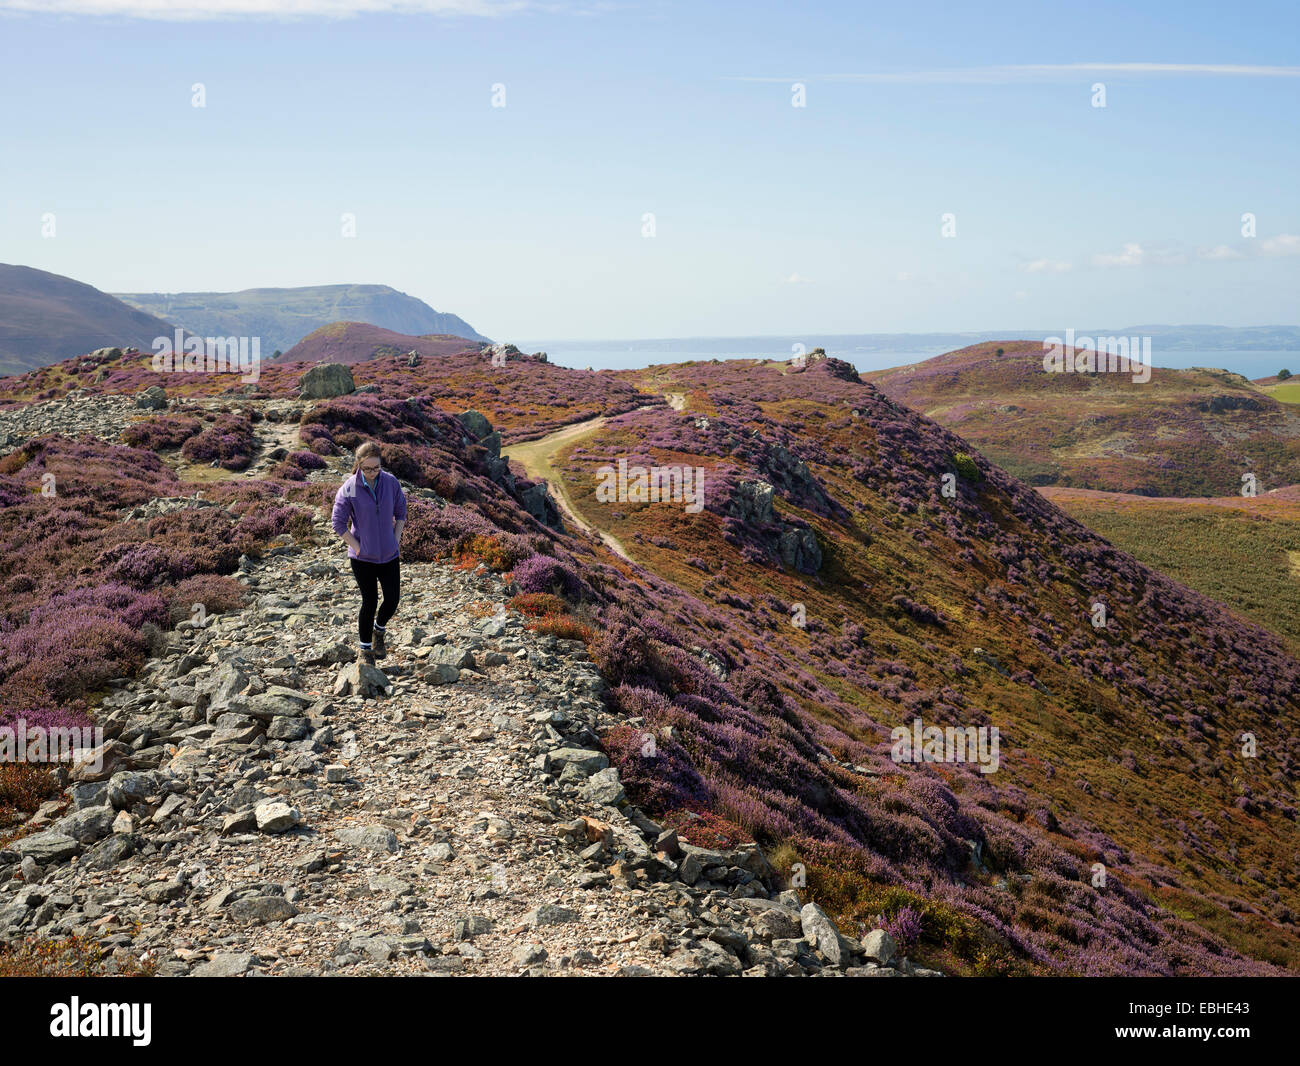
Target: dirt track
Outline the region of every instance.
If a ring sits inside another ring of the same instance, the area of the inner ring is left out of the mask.
[[[631,557],[615,537],[595,527],[581,516],[567,492],[562,478],[552,464],[553,457],[559,449],[593,432],[605,424],[605,416],[567,426],[543,438],[503,448],[501,453],[504,457],[519,462],[530,478],[546,481],[553,497],[567,518],[580,528],[599,537],[611,550],[625,559],[632,561]]]

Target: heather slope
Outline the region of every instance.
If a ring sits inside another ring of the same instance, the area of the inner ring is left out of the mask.
[[[235,336],[260,337],[264,356],[269,358],[275,350],[286,351],[320,327],[339,321],[364,322],[399,333],[415,335],[446,334],[474,341],[488,341],[459,316],[435,311],[424,302],[385,285],[328,285],[284,288],[259,288],[227,293],[201,292],[179,293],[115,293],[124,302],[149,313],[164,317],[204,336]]]
[[[52,363],[96,349],[111,346],[135,346],[149,351],[156,337],[173,337],[174,327],[167,321],[128,305],[110,295],[70,278],[24,266],[0,264],[0,374],[13,374]]]
[[[1053,503],[1147,565],[1227,605],[1289,640],[1294,648],[1300,649],[1300,487],[1252,498],[1238,496],[1215,499],[1163,499],[1076,489],[1047,487],[1040,490]]]
[[[437,357],[478,350],[478,343],[463,336],[442,335],[412,336],[360,322],[335,322],[314,331],[279,356],[275,361],[279,363],[299,362],[303,363],[332,362],[351,364],[386,357],[408,357],[412,351],[422,358]]]
[[[1009,341],[979,344],[914,365],[864,375],[884,393],[962,435],[1002,468],[1033,485],[1055,485],[1162,496],[1223,496],[1239,490],[1243,473],[1253,473],[1260,491],[1300,482],[1300,414],[1240,376],[1223,370],[1153,368],[1146,383],[1124,373],[1049,373],[1043,370],[1044,349],[1040,342]]]
[[[467,354],[402,368],[392,357],[354,366],[357,381],[378,391],[315,403],[297,425],[302,456],[286,459],[255,503],[328,502],[296,487],[292,467],[347,456],[364,438],[380,439],[388,469],[440,498],[413,508],[406,547],[413,559],[476,558],[514,577],[518,601],[551,634],[582,638],[610,687],[609,710],[623,723],[600,737],[630,797],[664,825],[731,842],[757,838],[789,877],[806,870],[809,892],[850,931],[911,906],[922,918],[916,957],[954,973],[1265,973],[1275,964],[1300,971],[1295,793],[1300,667],[1275,637],[1121,552],[979,455],[958,436],[888,399],[841,362],[688,364],[617,374],[569,371],[524,357],[499,366]],[[535,489],[494,456],[494,443],[451,415],[470,406],[484,412],[508,442],[535,439],[563,425],[606,418],[550,459],[585,522],[617,537],[632,559],[621,559],[584,531],[548,528],[534,515]],[[208,432],[202,455],[240,446],[238,418],[293,392],[289,368],[269,367],[255,394],[218,401],[210,430],[165,422],[177,413],[142,414],[136,438],[166,455]],[[998,726],[1001,762],[987,775],[974,763],[902,764],[891,760],[889,728],[921,718],[927,725]],[[619,461],[704,468],[705,506],[603,500],[595,493],[601,466]],[[170,575],[180,528],[141,529],[158,542],[121,571],[139,581]],[[33,497],[48,453],[23,446],[28,457],[5,467],[10,500]],[[121,394],[150,381],[135,362],[86,387]],[[109,552],[80,576],[89,583],[120,558]],[[202,527],[218,544],[234,513]],[[1242,758],[1240,735],[1257,737],[1256,756]],[[45,387],[61,396],[70,382],[47,374]],[[14,397],[42,382],[9,382]],[[1105,604],[1106,625],[1094,627],[1095,603]]]

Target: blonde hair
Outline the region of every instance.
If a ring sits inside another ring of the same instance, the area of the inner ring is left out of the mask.
[[[359,473],[362,462],[366,459],[372,456],[381,457],[381,450],[380,445],[372,441],[367,441],[360,445],[357,449],[355,453],[356,464],[354,468],[354,475]]]

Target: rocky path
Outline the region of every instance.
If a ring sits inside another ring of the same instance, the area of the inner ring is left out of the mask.
[[[67,787],[0,850],[0,941],[80,935],[111,951],[110,968],[149,959],[163,975],[401,974],[590,975],[714,974],[887,976],[930,973],[898,959],[888,934],[877,929],[860,942],[840,934],[816,905],[802,905],[753,844],[725,852],[693,848],[631,806],[597,739],[614,721],[603,700],[604,685],[581,644],[537,634],[507,604],[512,590],[495,574],[431,564],[404,565],[402,607],[390,627],[390,653],[377,669],[353,663],[356,596],[343,552],[319,515],[315,533],[301,544],[286,538],[260,560],[240,560],[250,602],[239,611],[182,621],[139,678],[113,684],[96,715],[107,739],[98,757],[58,771]],[[201,499],[180,497],[151,504],[163,508],[199,506]]]

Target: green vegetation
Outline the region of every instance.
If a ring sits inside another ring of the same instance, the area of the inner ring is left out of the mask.
[[[1300,647],[1300,578],[1292,561],[1300,547],[1300,502],[1242,500],[1239,508],[1215,504],[1079,495],[1063,492],[1052,496],[1053,502],[1144,563],[1228,605]]]
[[[1289,404],[1300,404],[1300,382],[1269,387],[1266,391],[1277,401]]]
[[[957,452],[954,457],[954,465],[959,475],[965,480],[971,482],[977,482],[981,480],[982,476],[973,458],[964,452]]]

